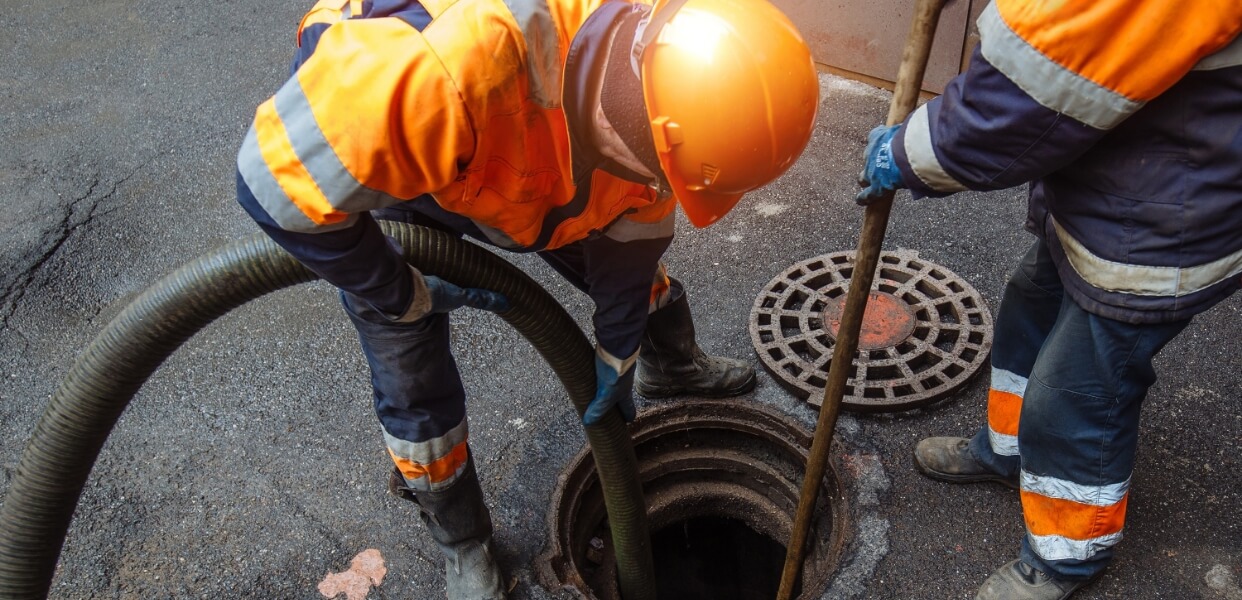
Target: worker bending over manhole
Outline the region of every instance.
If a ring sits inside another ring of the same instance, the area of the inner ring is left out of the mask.
[[[534,252],[594,300],[597,392],[582,420],[589,427],[615,408],[633,419],[632,387],[647,396],[733,396],[755,386],[755,372],[743,361],[706,355],[696,344],[688,300],[679,282],[667,276],[660,259],[673,238],[675,205],[698,227],[710,225],[728,213],[744,194],[775,179],[794,163],[810,138],[818,104],[818,77],[806,44],[783,14],[763,0],[673,0],[652,5],[582,0],[514,0],[503,3],[323,0],[302,20],[292,77],[259,109],[239,153],[239,201],[271,239],[339,290],[371,368],[375,405],[394,463],[393,490],[418,503],[425,522],[446,556],[448,597],[457,600],[499,599],[506,595],[490,547],[492,528],[468,446],[463,386],[449,347],[449,311],[462,306],[504,312],[509,300],[485,289],[463,289],[407,266],[376,225],[375,217],[441,229],[518,252]]]

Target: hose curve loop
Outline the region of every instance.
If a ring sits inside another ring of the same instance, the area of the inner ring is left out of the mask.
[[[77,359],[51,399],[24,450],[0,510],[0,599],[46,599],[68,528],[87,479],[103,445],[130,400],[162,362],[195,333],[230,310],[271,292],[318,278],[261,233],[199,257],[148,288],[104,328]],[[481,247],[436,230],[382,221],[383,230],[402,246],[406,260],[417,268],[461,286],[491,289],[509,298],[511,309],[499,314],[536,348],[560,379],[580,416],[595,393],[593,348],[576,323],[552,297],[520,269]],[[585,427],[601,481],[615,547],[621,591],[626,600],[655,600],[654,573],[643,496],[628,430],[616,410],[596,426]]]

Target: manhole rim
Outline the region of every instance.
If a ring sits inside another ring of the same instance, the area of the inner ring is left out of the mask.
[[[812,437],[809,431],[787,414],[767,406],[734,400],[696,399],[663,404],[641,411],[631,427],[636,447],[666,434],[684,431],[695,422],[678,416],[685,411],[704,411],[717,426],[723,423],[741,426],[736,432],[746,434],[781,432],[768,440],[776,443],[787,456],[799,460],[804,474]],[[599,485],[588,444],[583,446],[567,463],[558,475],[547,515],[547,537],[544,548],[535,561],[535,571],[539,584],[546,589],[572,592],[581,600],[602,600],[583,579],[569,539],[573,535],[562,526],[562,515],[581,507],[583,497],[590,493],[589,482]],[[834,440],[827,473],[821,485],[818,505],[829,505],[829,532],[825,537],[812,532],[807,560],[815,559],[818,569],[804,569],[804,576],[811,571],[812,579],[803,582],[802,599],[819,598],[842,568],[840,562],[852,537],[852,507],[843,492],[847,489],[841,479],[840,444]],[[792,527],[802,480],[799,476],[791,485],[792,502],[785,517]],[[775,540],[783,546],[789,536],[786,532]],[[746,521],[735,516],[716,514],[723,517]],[[644,496],[650,494],[644,480]],[[763,495],[760,491],[750,488],[753,493]]]

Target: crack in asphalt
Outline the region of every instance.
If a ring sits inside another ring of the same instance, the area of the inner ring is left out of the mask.
[[[49,230],[56,233],[54,239],[26,269],[15,276],[12,283],[0,291],[0,329],[10,330],[20,338],[23,346],[29,346],[29,338],[21,332],[10,328],[9,321],[41,268],[55,257],[73,234],[89,225],[100,214],[99,210],[100,206],[115,195],[119,187],[149,165],[154,156],[145,159],[123,176],[111,183],[107,191],[93,198],[103,182],[101,175],[98,171],[92,173],[84,193],[78,195],[62,207],[62,216],[58,224]],[[85,216],[79,217],[84,210]]]

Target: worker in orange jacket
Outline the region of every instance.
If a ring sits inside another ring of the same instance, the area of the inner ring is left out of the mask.
[[[966,189],[995,190],[1031,182],[1027,227],[1037,238],[1007,284],[997,317],[986,422],[972,438],[934,437],[920,441],[914,452],[918,469],[933,479],[955,483],[996,482],[1019,489],[1026,531],[1016,559],[999,568],[978,590],[978,600],[1065,599],[1102,574],[1122,537],[1137,448],[1141,405],[1156,376],[1152,358],[1197,315],[1242,288],[1242,4],[1235,1],[1103,0],[1089,3],[994,0],[978,20],[981,41],[966,72],[899,126],[875,128],[869,137],[860,203],[908,187],[916,197],[939,197]]]
[[[685,291],[662,267],[661,257],[672,239],[676,205],[699,228],[719,220],[747,193],[773,180],[791,165],[809,141],[818,105],[818,78],[808,49],[793,25],[765,0],[662,0],[655,6],[621,0],[322,0],[301,22],[292,76],[257,112],[238,158],[238,201],[269,236],[322,278],[338,287],[371,368],[376,410],[394,463],[393,490],[418,503],[424,521],[446,556],[447,595],[454,600],[503,599],[504,587],[490,548],[492,526],[469,451],[464,389],[449,347],[448,311],[463,306],[503,311],[507,299],[488,290],[464,289],[409,267],[380,231],[375,218],[402,220],[467,236],[510,250],[536,253],[594,300],[597,392],[583,419],[589,426],[615,408],[633,419],[632,387],[649,398],[685,394],[727,396],[745,393],[756,384],[753,369],[745,362],[706,355],[697,345]]]

